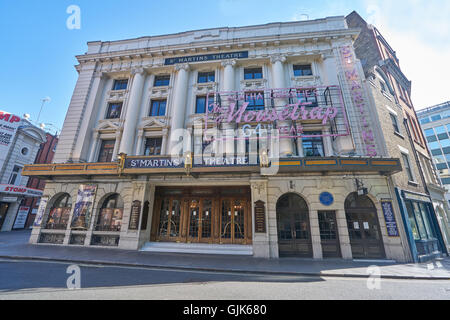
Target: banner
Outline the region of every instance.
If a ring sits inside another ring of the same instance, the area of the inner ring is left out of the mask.
[[[77,199],[75,204],[73,216],[71,226],[71,228],[76,229],[88,229],[90,221],[91,213],[91,209],[94,199],[96,191],[97,185],[80,185],[78,192]]]
[[[21,229],[25,228],[25,226],[27,219],[30,207],[22,206],[20,206],[17,214],[15,222],[13,226],[13,229]]]
[[[48,201],[48,197],[42,197],[40,200],[40,202],[38,210],[36,214],[35,223],[34,221],[34,226],[39,227],[41,226],[41,224],[45,211]]]
[[[15,136],[18,128],[21,122],[21,118],[19,117],[4,111],[0,111],[0,163],[2,163],[6,158]]]

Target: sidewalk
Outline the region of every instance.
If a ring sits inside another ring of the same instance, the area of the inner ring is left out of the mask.
[[[239,256],[161,253],[142,252],[131,250],[123,250],[103,248],[92,248],[59,246],[55,245],[32,245],[27,243],[31,231],[0,232],[0,258],[9,259],[42,260],[64,262],[78,264],[95,264],[121,266],[164,268],[187,270],[250,273],[289,275],[327,276],[340,277],[369,277],[368,266],[379,266],[382,278],[409,279],[443,279],[450,280],[450,258],[439,259],[433,262],[418,264],[398,264],[387,261],[362,261],[335,259],[316,260],[295,258],[267,259]]]

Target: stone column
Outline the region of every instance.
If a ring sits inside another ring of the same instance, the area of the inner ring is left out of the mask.
[[[95,127],[95,120],[98,113],[99,106],[100,104],[99,100],[102,94],[102,90],[105,80],[102,72],[94,72],[93,79],[89,93],[89,98],[83,113],[83,118],[80,122],[80,127],[79,131],[72,154],[72,160],[77,163],[80,162],[84,162],[88,160],[87,157],[88,148],[90,144],[89,141],[91,139],[90,132],[91,128]]]
[[[125,153],[129,155],[133,155],[136,126],[138,122],[139,111],[141,103],[143,90],[145,79],[145,70],[142,68],[139,68],[132,70],[134,77],[131,89],[126,112],[122,138],[120,144],[119,153]]]
[[[286,60],[286,57],[279,55],[270,56],[270,60],[272,65],[273,87],[277,89],[281,89],[286,88],[285,81],[283,64]],[[283,157],[292,155],[293,151],[292,139],[284,138],[280,138],[280,157]],[[287,99],[275,99],[275,107],[277,108],[285,106],[288,102]],[[279,121],[277,124],[278,127],[283,127],[292,125],[287,121]]]
[[[171,134],[175,134],[175,130],[184,128],[185,114],[189,76],[189,64],[178,64],[175,66],[175,70],[177,73],[175,85],[173,101],[171,111]],[[178,152],[175,152],[174,148],[178,143],[178,141],[170,141],[169,146],[169,153],[174,155]]]
[[[120,137],[123,137],[123,135],[121,135],[121,131],[119,128],[116,132],[115,137],[115,145],[113,151],[112,157],[112,161],[115,161],[117,158],[118,153],[119,155],[119,146],[121,146],[121,142],[124,140]]]
[[[223,90],[227,92],[231,92],[235,91],[235,70],[234,68],[236,64],[236,60],[232,59],[233,60],[228,60],[222,61],[221,65],[222,65],[224,69]],[[228,157],[234,155],[235,149],[234,133],[235,125],[226,123],[223,124],[221,135],[228,138],[222,142],[223,151]],[[228,102],[226,98],[221,102],[224,107],[228,107]]]
[[[142,155],[142,146],[144,138],[144,131],[143,129],[139,129],[138,134],[138,138],[135,151],[135,155]]]
[[[95,155],[96,157],[96,151],[98,146],[99,140],[99,132],[97,131],[96,130],[93,134],[93,140],[91,146],[88,162],[96,162]]]

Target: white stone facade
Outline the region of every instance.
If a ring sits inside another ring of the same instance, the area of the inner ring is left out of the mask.
[[[116,140],[112,155],[113,162],[121,152],[131,156],[143,156],[145,137],[162,137],[161,155],[169,155],[171,148],[170,134],[176,129],[191,129],[198,116],[195,112],[196,97],[211,92],[235,91],[324,86],[335,85],[341,87],[351,134],[337,138],[323,137],[324,157],[358,158],[367,156],[359,111],[352,95],[352,84],[346,80],[346,71],[341,49],[346,46],[350,48],[359,31],[348,28],[342,16],[309,21],[281,23],[235,28],[221,28],[193,31],[170,35],[109,42],[89,42],[86,54],[77,56],[79,77],[69,108],[54,159],[54,163],[87,163],[98,162],[101,142],[105,140]],[[47,183],[44,194],[49,200],[44,217],[44,221],[57,197],[65,192],[75,201],[80,183],[97,185],[89,228],[85,231],[72,230],[69,223],[65,230],[45,230],[43,225],[34,227],[30,242],[38,243],[42,234],[55,234],[60,244],[90,246],[94,235],[120,236],[117,247],[123,249],[138,249],[149,240],[152,221],[158,213],[153,211],[156,188],[164,186],[182,187],[215,186],[245,186],[251,189],[251,218],[256,200],[266,203],[266,233],[255,232],[255,221],[252,221],[252,247],[254,257],[278,258],[277,201],[285,194],[297,194],[305,200],[308,206],[312,251],[312,258],[323,259],[318,214],[322,210],[335,212],[340,246],[340,256],[345,259],[353,259],[344,204],[348,196],[356,191],[355,180],[363,181],[369,197],[376,209],[384,254],[384,258],[402,261],[410,261],[408,244],[404,239],[404,232],[398,207],[394,204],[394,212],[399,232],[399,237],[389,237],[380,201],[395,198],[394,190],[386,176],[375,170],[369,174],[354,169],[341,173],[328,172],[286,173],[271,176],[252,173],[214,173],[192,177],[160,173],[110,177],[61,177]],[[94,225],[104,199],[114,193],[120,194],[124,202],[121,232],[95,231]],[[165,59],[203,55],[248,52],[248,59],[220,59],[165,65]],[[131,208],[134,200],[150,204],[147,226],[143,228],[142,213],[138,230],[128,230]],[[294,140],[280,139],[280,156],[301,158],[305,156],[299,142],[297,155]],[[151,100],[166,99],[165,115],[150,116]],[[116,119],[105,119],[110,102],[122,103],[121,117]],[[244,79],[244,68],[262,68],[262,79]],[[294,76],[293,65],[311,65],[312,75]],[[215,82],[197,83],[198,72],[215,72]],[[331,192],[335,201],[327,207],[318,200],[321,192]],[[128,79],[127,89],[112,91],[114,80]],[[169,85],[154,86],[155,76],[170,75]],[[373,148],[378,156],[387,156],[375,136]],[[362,82],[365,78],[359,61],[355,60],[355,71]],[[367,102],[367,117],[371,118],[372,111],[364,86],[361,93]],[[78,234],[84,237],[79,244],[70,243],[71,237]],[[333,129],[328,126],[311,127],[327,134]],[[69,221],[75,212],[72,204]],[[373,132],[380,135],[375,123]]]

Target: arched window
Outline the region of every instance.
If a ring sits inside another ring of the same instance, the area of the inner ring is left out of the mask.
[[[100,210],[95,229],[97,231],[120,231],[121,227],[123,212],[124,205],[122,199],[119,194],[112,194],[104,200]]]
[[[52,206],[47,220],[46,229],[57,229],[62,230],[66,229],[69,219],[72,204],[70,194],[64,193],[58,197]]]

